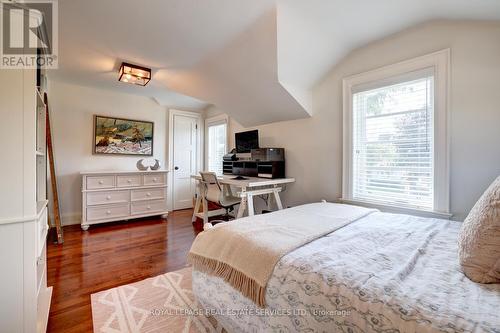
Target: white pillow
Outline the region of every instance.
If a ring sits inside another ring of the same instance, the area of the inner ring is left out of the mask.
[[[500,283],[500,175],[488,188],[476,203],[463,223],[459,236],[458,244],[460,264],[465,275],[473,281],[481,283]]]

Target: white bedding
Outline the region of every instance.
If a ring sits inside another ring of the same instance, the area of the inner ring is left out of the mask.
[[[376,212],[328,235],[312,242],[284,256],[275,268],[266,290],[267,308],[263,310],[229,286],[222,279],[193,271],[193,291],[204,308],[212,310],[221,324],[230,332],[465,332],[500,332],[500,285],[483,285],[472,282],[461,273],[458,266],[456,239],[461,224],[456,222]]]

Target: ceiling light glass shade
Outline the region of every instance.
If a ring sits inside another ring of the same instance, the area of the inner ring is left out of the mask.
[[[151,79],[151,69],[127,63],[123,63],[120,67],[119,76],[119,81],[129,83],[145,86]]]

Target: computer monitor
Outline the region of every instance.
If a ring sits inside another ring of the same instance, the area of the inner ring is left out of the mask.
[[[235,137],[236,149],[237,153],[250,153],[251,149],[255,149],[259,148],[258,130],[254,130],[250,131],[243,132],[237,133],[235,133]]]

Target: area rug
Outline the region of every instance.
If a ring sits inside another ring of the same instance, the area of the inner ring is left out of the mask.
[[[161,275],[131,284],[121,286],[100,292],[91,295],[92,316],[94,332],[110,333],[125,332],[137,333],[141,332],[170,332],[174,333],[187,332],[191,333],[206,332],[225,332],[213,317],[207,317],[202,309],[196,301],[192,292],[192,271],[191,266],[183,269]]]

